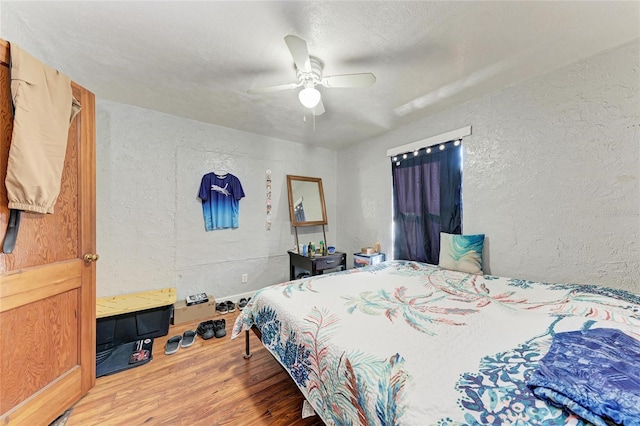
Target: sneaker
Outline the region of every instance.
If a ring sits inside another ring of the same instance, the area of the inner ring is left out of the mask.
[[[236,308],[236,305],[231,301],[227,301],[225,302],[227,307],[227,312],[235,312]]]
[[[238,308],[241,310],[243,310],[246,306],[248,303],[248,299],[246,298],[241,298],[238,302]]]
[[[216,312],[223,315],[227,313],[228,313],[228,308],[226,303],[225,302],[221,302],[221,303],[216,304]]]
[[[224,319],[220,319],[222,320],[214,320],[214,329],[215,337],[217,338],[221,338],[225,336],[226,336],[226,323]]]
[[[201,337],[202,339],[207,340],[213,337],[214,337],[215,333],[214,321],[210,320],[208,320],[200,323],[197,328],[197,332]]]

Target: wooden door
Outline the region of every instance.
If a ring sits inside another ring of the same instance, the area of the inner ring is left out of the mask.
[[[0,254],[0,424],[48,425],[95,385],[95,263],[83,261],[84,254],[95,252],[95,101],[92,93],[74,83],[72,87],[74,96],[80,101],[82,108],[70,127],[60,194],[54,207],[54,214],[47,215],[23,212],[15,249],[12,254]],[[5,179],[12,128],[8,44],[0,39],[0,242],[4,239],[9,215]]]

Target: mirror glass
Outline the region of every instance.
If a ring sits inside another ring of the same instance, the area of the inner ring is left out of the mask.
[[[321,178],[287,175],[287,181],[291,222],[293,226],[327,225],[325,203]]]

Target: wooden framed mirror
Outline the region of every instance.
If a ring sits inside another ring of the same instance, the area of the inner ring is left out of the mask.
[[[322,182],[322,178],[307,177],[303,176],[287,175],[287,182],[291,223],[295,227],[304,226],[327,225],[327,219]]]

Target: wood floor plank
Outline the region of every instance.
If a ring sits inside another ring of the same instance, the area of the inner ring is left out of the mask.
[[[291,378],[262,345],[255,335],[251,334],[251,348],[253,356],[247,360],[243,358],[245,341],[243,336],[231,341],[230,336],[236,313],[215,317],[226,319],[227,336],[220,339],[203,340],[198,337],[194,345],[188,348],[181,348],[173,355],[164,355],[164,345],[171,336],[178,335],[189,329],[196,329],[199,321],[170,327],[168,335],[154,340],[153,360],[145,365],[112,375],[98,378],[95,387],[74,406],[66,426],[118,425],[197,425],[216,426],[220,425],[321,426],[325,424],[317,416],[301,419],[303,397]]]

